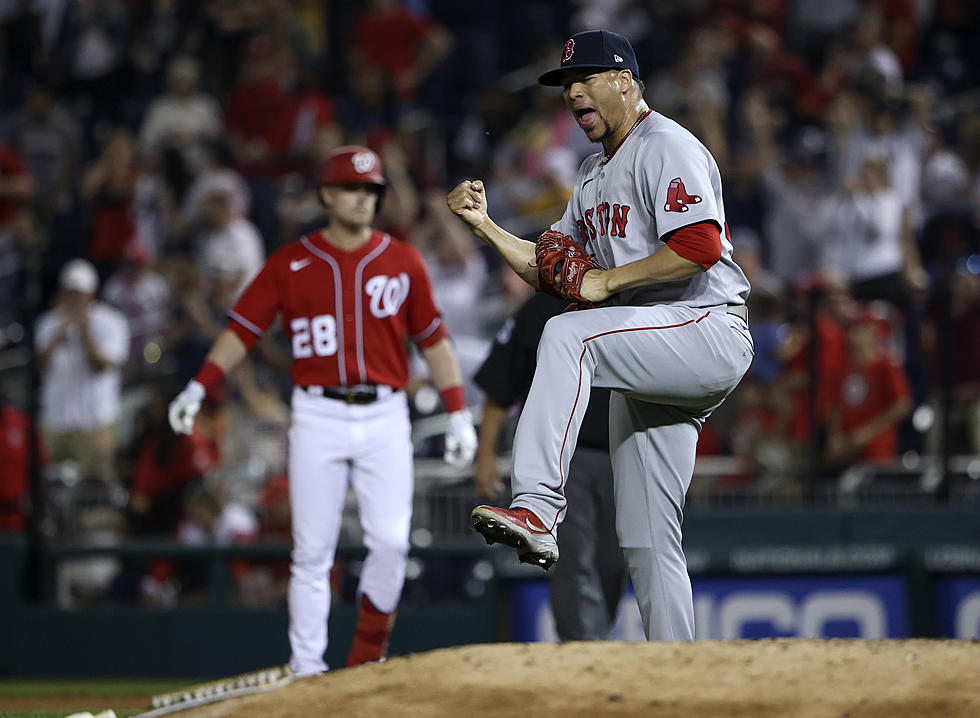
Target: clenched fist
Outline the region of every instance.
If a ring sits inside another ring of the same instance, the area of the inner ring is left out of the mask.
[[[486,194],[483,182],[479,180],[472,181],[466,180],[457,185],[448,195],[447,202],[451,210],[472,228],[476,227],[488,218]]]

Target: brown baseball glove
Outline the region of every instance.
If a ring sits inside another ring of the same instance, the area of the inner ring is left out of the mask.
[[[581,296],[581,283],[586,272],[593,269],[604,269],[595,259],[595,255],[586,253],[571,236],[552,230],[547,230],[536,239],[535,253],[538,272],[539,290],[560,298],[571,300],[590,307],[595,305]]]

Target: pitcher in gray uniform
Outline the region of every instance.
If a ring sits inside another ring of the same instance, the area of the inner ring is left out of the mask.
[[[698,433],[704,421],[733,389],[751,364],[753,349],[745,305],[750,285],[731,257],[733,248],[726,228],[720,173],[710,153],[689,131],[646,106],[634,51],[625,37],[603,29],[576,34],[564,44],[560,66],[538,78],[542,85],[561,86],[564,101],[588,137],[604,149],[583,162],[565,214],[551,229],[574,236],[606,269],[585,272],[579,292],[597,307],[562,314],[549,321],[539,342],[537,367],[514,441],[513,500],[509,509],[480,505],[472,513],[473,526],[488,539],[515,547],[521,560],[547,568],[559,559],[555,530],[566,511],[564,482],[592,386],[610,388],[609,431],[619,541],[624,551],[648,640],[693,640],[694,632],[693,602],[681,532],[685,496],[692,477]],[[466,180],[453,189],[448,198],[450,208],[532,286],[539,287],[534,244],[500,229],[489,217],[483,181]]]

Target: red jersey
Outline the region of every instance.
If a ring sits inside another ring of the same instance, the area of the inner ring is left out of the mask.
[[[387,12],[378,12],[366,11],[357,18],[352,31],[353,43],[357,50],[363,53],[365,61],[391,74],[396,75],[411,68],[416,64],[419,49],[432,28],[432,24],[428,19],[401,8]]]
[[[0,407],[0,458],[2,465],[0,472],[0,531],[14,531],[22,529],[26,523],[23,504],[28,492],[29,456],[29,420],[25,413],[11,406]]]
[[[11,177],[27,174],[28,171],[21,157],[12,149],[6,146],[0,145],[0,177],[7,179]],[[8,224],[19,212],[22,204],[21,202],[0,198],[0,229]]]
[[[329,245],[318,231],[275,251],[229,313],[232,331],[262,336],[279,312],[292,349],[291,379],[295,385],[350,386],[361,384],[384,384],[401,390],[408,380],[407,339],[425,349],[448,335],[432,296],[431,285],[424,261],[414,248],[388,234],[373,230],[369,241],[350,253]]]
[[[216,441],[206,438],[196,431],[188,436],[180,436],[171,452],[165,458],[167,463],[159,464],[157,458],[160,437],[153,435],[146,438],[139,448],[132,479],[132,493],[155,497],[175,491],[197,477],[206,475],[221,463],[220,449]]]
[[[816,399],[816,415],[819,426],[823,426],[829,406],[834,401],[835,391],[848,353],[846,332],[833,320],[822,316],[817,318],[816,329],[819,345],[816,367],[818,376],[818,389]],[[790,439],[807,440],[811,437],[809,387],[805,386],[795,392],[793,398],[793,414],[789,429]],[[792,358],[787,361],[785,368],[786,374],[799,373],[809,377],[809,364],[813,343],[808,341],[805,346]]]
[[[888,407],[909,396],[910,390],[902,367],[889,357],[883,356],[864,366],[849,365],[840,378],[837,394],[837,401],[840,418],[840,429],[844,434],[848,434],[883,413]],[[880,433],[866,446],[861,456],[865,460],[895,458],[898,433],[898,425],[893,425]]]

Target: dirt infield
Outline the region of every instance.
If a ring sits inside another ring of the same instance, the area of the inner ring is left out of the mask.
[[[315,716],[435,718],[486,715],[536,718],[635,717],[678,718],[955,718],[980,716],[980,642],[912,640],[905,641],[789,640],[674,643],[489,644],[440,650],[299,680],[284,688],[175,714],[180,718],[214,718],[250,716],[278,718]]]

